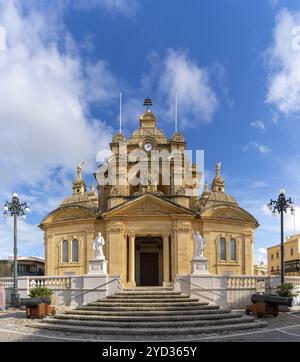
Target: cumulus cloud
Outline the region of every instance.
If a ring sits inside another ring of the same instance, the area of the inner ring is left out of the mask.
[[[160,70],[159,87],[159,94],[165,98],[171,112],[174,110],[174,100],[176,89],[178,92],[179,106],[179,114],[183,123],[210,122],[214,114],[218,107],[218,100],[210,82],[209,72],[207,68],[201,68],[195,60],[190,58],[186,52],[169,49],[165,57],[162,61]]]
[[[265,126],[263,122],[259,120],[257,120],[252,122],[251,121],[250,126],[259,130],[265,131]]]
[[[268,90],[266,102],[287,116],[291,114],[300,112],[300,47],[295,46],[299,37],[299,33],[295,32],[296,27],[300,25],[300,12],[293,12],[283,9],[277,16],[273,36],[273,43],[269,49],[265,52],[269,73]]]
[[[251,149],[253,149],[263,154],[272,152],[271,148],[265,145],[257,143],[258,142],[252,142],[252,141],[247,144],[247,145],[243,147],[243,151],[245,152]]]
[[[75,43],[54,13],[38,12],[34,7],[23,13],[18,1],[1,1],[0,24],[6,29],[7,47],[6,52],[0,52],[0,124],[0,149],[1,187],[16,184],[34,184],[46,180],[57,167],[72,169],[78,163],[84,160],[89,171],[93,171],[96,154],[100,147],[106,146],[111,136],[111,130],[102,122],[93,118],[88,112],[90,102],[108,103],[116,94],[116,81],[109,69],[108,64],[101,60],[94,64],[84,64],[78,54]],[[98,82],[94,81],[97,76]]]

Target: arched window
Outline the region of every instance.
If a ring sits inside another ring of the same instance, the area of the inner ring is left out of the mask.
[[[62,244],[62,261],[66,263],[69,261],[69,244],[68,240],[64,240]]]
[[[231,239],[230,242],[230,260],[235,261],[236,261],[236,243],[235,239]]]
[[[78,250],[78,240],[76,239],[75,238],[72,242],[72,262],[77,262],[79,261]]]
[[[220,241],[220,260],[226,260],[226,240],[223,238],[221,238]]]

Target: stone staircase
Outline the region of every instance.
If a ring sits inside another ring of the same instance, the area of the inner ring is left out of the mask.
[[[255,320],[255,318],[246,316],[240,313],[232,312],[207,303],[203,303],[196,299],[175,291],[171,288],[153,287],[138,287],[133,289],[125,289],[105,299],[97,301],[73,310],[69,310],[62,314],[58,314],[53,317],[48,317],[32,326],[44,329],[92,334],[111,335],[183,335],[217,333],[265,327],[268,323]]]

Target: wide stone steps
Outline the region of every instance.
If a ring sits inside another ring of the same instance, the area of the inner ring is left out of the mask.
[[[115,310],[105,311],[85,310],[81,309],[66,311],[65,314],[79,315],[112,316],[112,317],[129,316],[149,316],[153,317],[158,316],[176,316],[180,315],[187,316],[191,315],[192,316],[212,315],[225,314],[230,313],[230,310],[218,309],[218,307],[214,307],[213,309],[191,310],[182,310],[179,314],[177,309],[173,311],[160,311],[146,310],[138,311],[134,310],[134,311],[130,309],[126,311],[117,311]]]
[[[62,331],[72,333],[76,332],[77,333],[99,335],[162,335],[177,335],[206,334],[226,332],[230,331],[241,330],[266,327],[267,323],[263,322],[259,322],[253,323],[253,321],[249,321],[246,317],[243,317],[243,323],[237,324],[226,324],[213,326],[209,326],[181,328],[133,328],[120,328],[117,324],[115,328],[99,327],[90,328],[92,326],[62,324],[48,323],[39,323],[36,327],[44,329]]]
[[[176,322],[181,321],[185,322],[190,321],[201,321],[214,320],[225,319],[240,318],[242,315],[239,313],[231,313],[227,312],[222,314],[217,314],[191,315],[180,315],[166,316],[162,315],[158,316],[113,316],[110,315],[106,316],[92,315],[72,314],[57,314],[55,319],[63,320],[102,321],[104,322],[109,321],[120,322],[118,323],[127,322],[133,322],[137,324],[142,324],[145,322],[166,322],[174,321]],[[47,320],[52,320],[48,318]]]
[[[170,307],[197,306],[207,306],[207,303],[202,303],[196,300],[192,300],[182,301],[175,300],[173,303],[171,300],[167,301],[157,301],[153,302],[145,300],[143,301],[106,301],[90,303],[86,306],[91,307],[143,307],[147,307],[149,308],[162,306],[165,307]]]
[[[48,317],[39,323],[35,323],[33,326],[40,328],[60,331],[93,334],[126,336],[131,335],[183,335],[217,333],[238,330],[259,328],[268,325],[264,322],[257,321],[252,317],[242,315],[242,314],[219,308],[218,306],[200,302],[198,299],[176,292],[171,288],[152,287],[146,288],[125,289],[103,300],[99,300],[55,316]]]
[[[158,304],[154,306],[152,305],[141,305],[143,306],[129,305],[126,306],[122,305],[118,306],[114,305],[106,305],[102,306],[96,305],[97,306],[90,305],[81,307],[82,310],[108,311],[173,311],[175,310],[179,312],[183,312],[187,310],[201,310],[218,309],[218,306],[196,305],[195,304],[189,305],[165,305]]]

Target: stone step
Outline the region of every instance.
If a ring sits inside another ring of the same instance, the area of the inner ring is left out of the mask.
[[[179,296],[183,295],[186,296],[186,295],[179,293],[181,292],[169,291],[160,291],[162,292],[156,291],[138,291],[134,292],[130,291],[122,291],[114,293],[114,296],[135,296],[137,297],[142,296],[140,297],[146,296],[144,297],[153,296]]]
[[[163,300],[189,300],[190,298],[189,296],[185,295],[139,295],[133,294],[135,295],[117,295],[106,297],[106,300],[112,300],[110,301],[119,300],[130,300],[128,301],[135,300]],[[96,301],[100,301],[102,300],[98,300]]]
[[[123,288],[122,291],[127,291],[131,292],[142,291],[174,291],[174,287],[170,287],[154,286],[151,286],[147,287],[141,287],[127,288]]]
[[[125,305],[117,306],[112,306],[110,303],[109,305],[99,306],[88,305],[86,306],[80,307],[80,310],[84,310],[107,311],[111,311],[115,310],[116,311],[170,311],[168,310],[178,311],[178,313],[184,313],[184,311],[189,310],[199,310],[218,309],[219,307],[218,306],[206,305],[194,305],[196,304],[188,305],[182,305],[178,306],[178,305],[163,306],[159,304],[156,306],[151,305],[151,306],[144,305],[142,306],[123,306]]]
[[[228,310],[227,313],[195,315],[175,315],[143,316],[140,315],[136,316],[105,315],[75,314],[70,313],[66,314],[59,314],[55,315],[55,319],[64,320],[90,320],[99,321],[124,322],[133,322],[137,324],[143,324],[149,322],[163,322],[194,321],[215,320],[235,318],[243,317],[241,313],[230,313]]]
[[[185,335],[183,336],[194,334],[206,334],[226,332],[227,333],[231,331],[250,329],[266,327],[268,324],[267,322],[259,321],[254,322],[249,320],[245,317],[243,323],[239,323],[218,325],[214,325],[194,327],[166,328],[123,328],[117,327],[113,328],[103,327],[95,327],[91,328],[91,326],[74,325],[51,323],[42,322],[30,324],[32,327],[36,327],[40,329],[53,330],[74,333],[74,332],[78,333],[94,335],[149,335]]]
[[[101,305],[110,303],[115,304],[166,304],[187,303],[198,303],[200,299],[194,298],[160,298],[152,299],[130,298],[107,298],[104,300],[97,300],[96,302],[90,303],[88,304],[91,305]],[[206,305],[209,303],[205,303]],[[201,304],[204,305],[204,303]]]
[[[166,310],[161,311],[145,310],[140,311],[135,310],[133,311],[130,309],[126,311],[110,310],[105,311],[85,310],[80,309],[74,310],[68,310],[65,312],[66,314],[79,315],[105,316],[118,317],[124,316],[135,317],[149,316],[153,317],[158,316],[198,316],[216,314],[221,314],[221,315],[230,313],[230,310],[221,309],[215,308],[217,309],[201,309],[193,310],[195,309],[187,310],[183,310],[179,312],[177,309],[173,310],[166,311]]]
[[[203,303],[198,301],[193,301],[187,300],[189,301],[171,302],[148,302],[147,300],[143,302],[109,302],[106,300],[102,301],[96,302],[86,304],[89,307],[113,307],[111,308],[118,307],[133,307],[131,308],[140,307],[154,308],[161,307],[179,307],[192,306],[190,307],[196,306],[194,307],[203,306],[208,306],[208,303]]]
[[[167,328],[169,329],[189,327],[191,328],[196,327],[201,327],[213,325],[235,324],[247,322],[249,323],[255,320],[253,317],[241,317],[236,318],[223,319],[215,320],[203,320],[185,321],[181,321],[173,322],[175,321],[155,322],[145,322],[139,323],[135,322],[123,321],[114,322],[114,321],[81,320],[67,319],[63,320],[56,318],[47,318],[41,321],[43,323],[60,324],[76,326],[88,326],[92,328],[97,327],[109,328],[113,328],[144,329],[142,330],[153,328]]]

